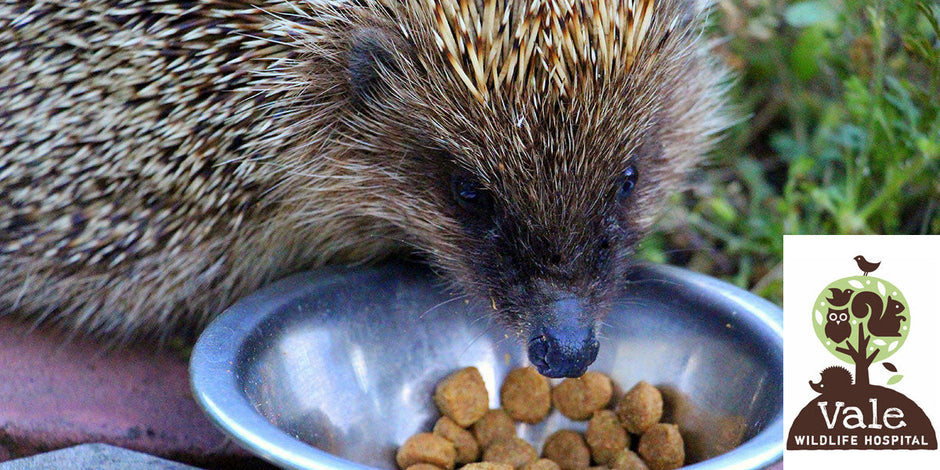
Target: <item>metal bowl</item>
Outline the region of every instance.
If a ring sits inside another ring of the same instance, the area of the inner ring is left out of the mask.
[[[238,302],[214,321],[199,338],[191,358],[191,379],[195,396],[210,418],[243,447],[283,468],[334,469],[393,468],[396,448],[415,432],[429,431],[438,415],[431,398],[436,382],[459,367],[477,366],[486,381],[492,407],[498,407],[498,386],[509,370],[527,363],[525,346],[478,310],[447,291],[423,268],[401,263],[372,268],[336,269],[300,274],[281,280]],[[642,379],[664,389],[666,421],[678,423],[685,439],[688,459],[698,469],[760,469],[781,459],[783,446],[782,403],[782,318],[780,308],[745,291],[709,277],[671,266],[639,266],[631,275],[628,290],[607,318],[600,337],[600,354],[591,369],[607,373],[625,390]],[[584,429],[585,423],[572,422],[555,412],[539,425],[520,425],[518,433],[539,448],[548,434],[562,428]]]

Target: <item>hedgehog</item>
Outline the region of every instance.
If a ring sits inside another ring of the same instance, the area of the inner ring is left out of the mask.
[[[819,394],[826,394],[841,393],[851,388],[853,384],[853,379],[852,375],[847,369],[837,366],[830,366],[820,372],[820,381],[816,383],[809,381],[810,387]]]
[[[0,309],[35,321],[98,337],[161,336],[178,329],[197,329],[239,297],[285,274],[330,264],[358,264],[397,256],[418,257],[518,336],[538,370],[549,377],[580,376],[598,355],[598,331],[632,264],[636,247],[675,193],[688,189],[689,176],[728,123],[725,93],[728,75],[703,34],[709,10],[708,2],[688,0],[332,0],[55,0],[0,3]]]

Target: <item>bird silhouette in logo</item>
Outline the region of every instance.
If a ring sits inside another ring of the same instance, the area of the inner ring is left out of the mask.
[[[862,275],[867,276],[871,272],[875,271],[880,266],[881,262],[875,263],[868,262],[862,255],[858,255],[854,257],[854,258],[860,270],[862,270],[864,274]]]
[[[855,292],[851,289],[828,288],[832,295],[826,299],[832,306],[836,306],[838,307],[846,305],[850,301],[851,295]]]

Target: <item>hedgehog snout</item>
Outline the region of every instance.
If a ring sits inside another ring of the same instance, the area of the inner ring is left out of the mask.
[[[528,355],[530,361],[542,375],[553,378],[564,377],[580,377],[596,359],[599,348],[593,321],[584,321],[584,310],[581,299],[569,297],[553,301],[548,305],[544,316],[534,323],[528,342]]]

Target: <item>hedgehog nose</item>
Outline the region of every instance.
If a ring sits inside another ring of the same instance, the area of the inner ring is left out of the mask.
[[[568,298],[553,302],[549,307],[548,317],[543,324],[535,328],[528,342],[528,355],[530,361],[542,375],[553,378],[566,377],[580,377],[595,360],[599,349],[599,344],[595,335],[592,322],[586,325],[580,319],[582,311],[579,300]]]

